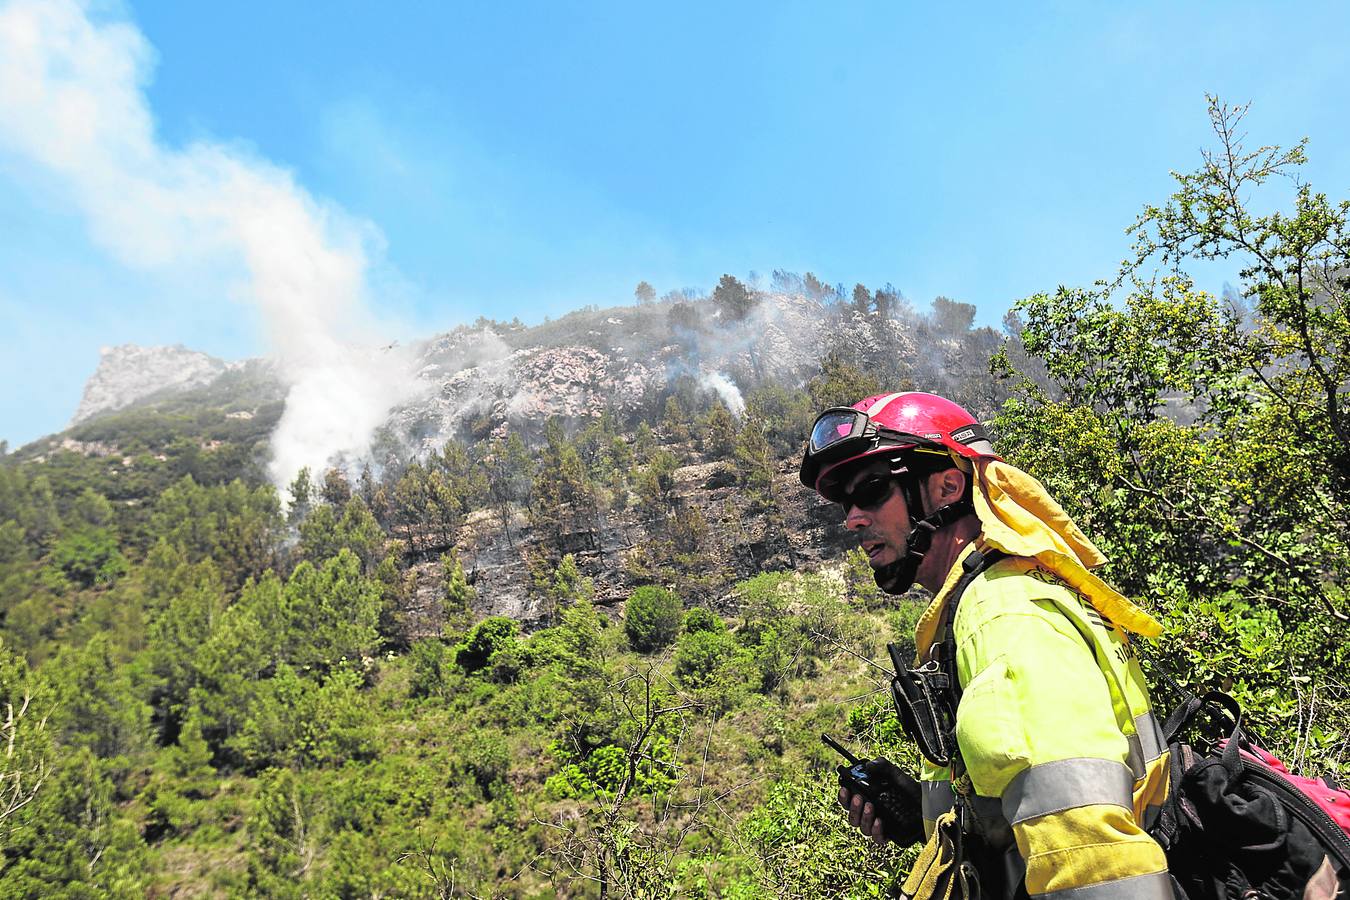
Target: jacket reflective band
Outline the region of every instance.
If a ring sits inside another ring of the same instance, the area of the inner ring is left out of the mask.
[[[954,806],[954,792],[950,781],[943,780],[939,781],[920,781],[922,817],[926,819],[935,820],[942,814],[951,810]]]
[[[1129,748],[1129,765],[1136,778],[1142,778],[1147,771],[1148,764],[1159,758],[1166,749],[1160,726],[1151,711],[1134,718],[1136,733],[1128,738]]]
[[[1041,900],[1173,900],[1174,896],[1169,875],[1165,872],[1134,876],[1097,884],[1067,889],[1036,895]]]
[[[1015,824],[1052,813],[1090,805],[1113,805],[1131,809],[1134,777],[1126,766],[1113,760],[1093,758],[1078,758],[1048,762],[1025,769],[1012,779],[1002,796],[1003,810],[1008,821]]]
[[[952,810],[955,806],[955,795],[950,780],[920,781],[922,818],[933,822],[943,814]],[[1008,824],[1004,818],[1002,802],[999,798],[973,795],[971,799],[970,810],[981,825],[987,836],[1007,833]]]

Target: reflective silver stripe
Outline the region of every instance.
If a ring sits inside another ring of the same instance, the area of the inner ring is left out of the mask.
[[[1129,751],[1128,766],[1136,779],[1142,778],[1146,774],[1148,764],[1159,758],[1166,748],[1160,726],[1152,713],[1148,712],[1133,719],[1137,734],[1128,737]]]
[[[935,820],[942,814],[952,809],[954,805],[954,793],[950,780],[920,782],[921,792],[921,806],[923,819]]]
[[[893,393],[877,399],[865,412],[869,417],[875,415],[883,409],[893,400],[901,396],[901,393]]]
[[[1146,773],[1142,745],[1139,735],[1135,734],[1128,737],[1128,760],[1127,765],[1135,781],[1143,778]]]
[[[970,799],[970,806],[975,822],[968,824],[967,828],[978,830],[983,836],[987,846],[994,849],[1014,847],[1014,838],[1009,824],[1004,816],[1002,802],[999,798],[974,795]],[[954,808],[956,799],[950,781],[920,782],[922,817],[933,822],[941,815]]]
[[[1014,824],[1051,813],[1089,805],[1108,804],[1131,809],[1134,777],[1126,766],[1117,761],[1092,758],[1077,758],[1051,762],[1033,766],[1016,775],[1005,790],[1002,798],[1004,813],[1009,822]]]
[[[1165,872],[1127,877],[1097,884],[1032,895],[1041,900],[1173,900],[1174,896],[1169,875]]]
[[[1139,738],[1143,754],[1143,759],[1146,764],[1158,759],[1166,749],[1161,727],[1152,712],[1147,712],[1134,719],[1137,734]]]

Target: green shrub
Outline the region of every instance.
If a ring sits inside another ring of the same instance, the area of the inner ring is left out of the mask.
[[[452,651],[441,639],[429,638],[414,642],[410,652],[412,670],[410,675],[409,692],[412,697],[422,697],[439,695],[444,688],[451,664],[454,660]]]
[[[735,657],[738,649],[735,640],[727,632],[697,631],[683,634],[677,643],[674,660],[674,672],[688,687],[704,687],[714,681],[719,671],[731,663]]]
[[[120,551],[116,540],[110,531],[102,527],[73,532],[63,536],[52,550],[49,563],[62,578],[80,587],[107,586],[129,571],[128,561]]]
[[[476,672],[486,667],[495,652],[516,645],[520,625],[515,620],[500,616],[493,616],[484,619],[471,628],[464,641],[456,650],[456,663],[467,672]]]
[[[555,753],[566,761],[558,773],[546,779],[545,790],[556,799],[588,799],[615,795],[619,791],[628,775],[629,757],[623,748],[612,744],[597,747],[579,762],[570,754],[555,749]],[[630,789],[640,794],[659,794],[675,785],[677,768],[673,758],[673,748],[668,738],[659,735],[640,756],[633,770],[633,780]]]
[[[624,626],[631,646],[638,651],[647,652],[668,645],[675,639],[681,623],[682,605],[678,597],[668,589],[655,586],[643,586],[635,590],[625,605]]]
[[[686,633],[703,632],[724,632],[726,628],[725,622],[716,614],[704,607],[695,607],[685,614],[683,622],[683,629]]]
[[[462,743],[459,764],[465,773],[478,787],[485,799],[491,799],[503,791],[510,765],[510,755],[505,739],[497,729],[477,729],[470,733]]]
[[[901,851],[891,842],[880,848],[870,841],[860,839],[837,804],[831,776],[801,776],[774,784],[765,800],[740,824],[740,835],[758,860],[760,880],[772,896],[819,897],[859,897],[886,896],[897,890],[915,850]],[[858,873],[869,873],[861,879]]]

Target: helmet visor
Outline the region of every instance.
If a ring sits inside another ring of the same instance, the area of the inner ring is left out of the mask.
[[[849,440],[867,437],[869,422],[867,413],[848,407],[828,409],[818,417],[811,431],[809,450],[810,454],[817,454],[835,445]]]
[[[863,456],[884,447],[899,451],[929,446],[946,458],[948,451],[930,438],[878,427],[865,412],[851,407],[837,407],[825,410],[815,421],[803,458],[799,474],[802,484],[819,491],[830,500],[835,486],[820,484],[820,476],[823,469]]]

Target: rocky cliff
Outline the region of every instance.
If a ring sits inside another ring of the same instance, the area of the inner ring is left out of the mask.
[[[437,336],[418,348],[417,377],[423,389],[412,392],[418,398],[392,411],[390,428],[425,453],[452,436],[480,436],[509,429],[532,430],[552,415],[573,421],[594,417],[606,409],[623,415],[649,411],[660,414],[655,401],[676,377],[687,376],[722,394],[730,407],[739,402],[739,384],[779,381],[796,384],[814,370],[822,355],[822,323],[829,315],[820,301],[790,294],[761,294],[754,310],[742,321],[722,323],[711,303],[690,304],[692,319],[675,318],[666,304],[600,310],[588,309],[530,328],[485,323]],[[862,344],[876,338],[859,334]]]
[[[73,426],[100,414],[121,409],[155,396],[177,393],[208,384],[231,368],[230,364],[203,353],[178,345],[167,347],[143,347],[127,344],[102,348],[98,366],[86,384],[80,404],[70,423]]]
[[[556,557],[560,547],[572,555],[580,573],[594,584],[594,602],[617,616],[623,603],[637,586],[656,582],[673,587],[689,604],[698,603],[728,615],[735,612],[737,600],[728,590],[738,581],[765,572],[800,568],[813,569],[857,545],[841,526],[838,510],[799,485],[796,459],[781,460],[774,477],[774,492],[778,499],[778,516],[746,511],[735,462],[694,459],[674,472],[671,505],[698,511],[709,527],[699,546],[697,565],[686,569],[669,565],[672,559],[659,549],[655,560],[650,552],[660,539],[657,530],[633,508],[603,510],[591,526],[558,536],[533,529],[524,508],[478,510],[466,519],[453,545],[475,591],[474,618],[495,615],[519,619],[528,629],[551,622],[556,614],[548,597],[532,584],[532,564]],[[438,549],[411,567],[412,588],[405,613],[406,640],[438,635],[442,620],[443,572]]]

